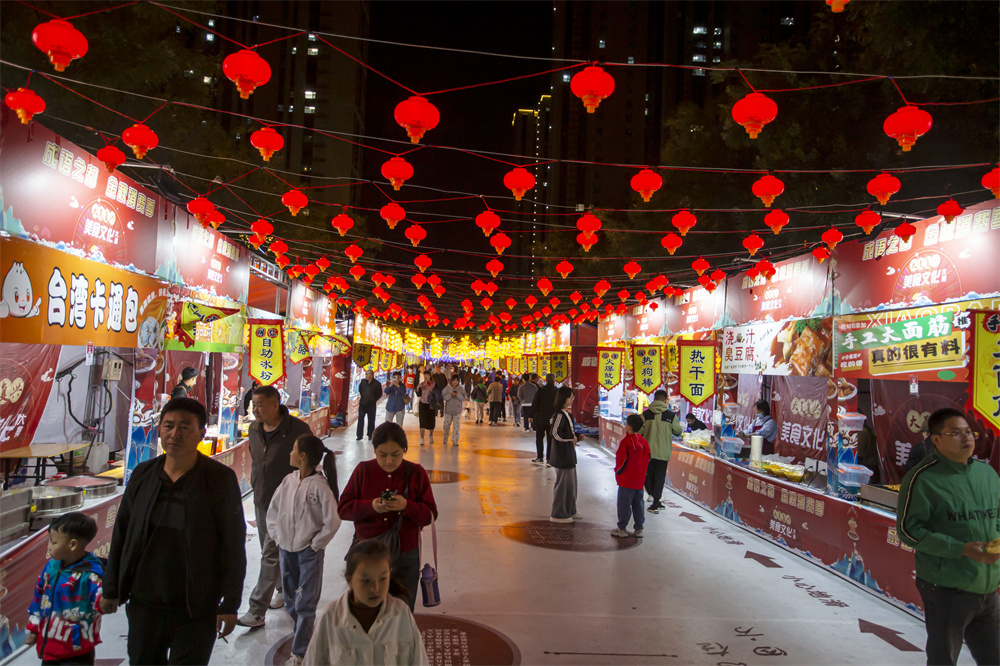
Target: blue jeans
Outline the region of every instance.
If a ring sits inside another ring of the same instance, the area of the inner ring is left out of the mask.
[[[630,518],[634,517],[635,530],[639,530],[643,529],[644,516],[643,507],[643,489],[636,490],[620,487],[618,487],[617,502],[618,527],[623,530],[627,528]]]
[[[312,636],[317,608],[321,594],[325,551],[314,551],[310,546],[296,553],[279,549],[285,608],[293,622],[294,634],[292,646],[292,654],[300,657],[304,656]]]

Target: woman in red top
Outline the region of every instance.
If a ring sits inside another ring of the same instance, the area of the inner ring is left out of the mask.
[[[371,436],[376,458],[361,463],[355,468],[338,504],[338,513],[342,520],[354,521],[355,541],[374,538],[398,527],[400,551],[392,560],[392,575],[407,589],[409,607],[413,610],[419,578],[419,538],[422,527],[429,525],[437,516],[437,509],[426,470],[419,464],[406,461],[403,456],[407,450],[407,439],[402,427],[393,422],[386,422],[376,428]]]

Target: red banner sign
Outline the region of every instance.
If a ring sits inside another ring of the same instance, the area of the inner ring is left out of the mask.
[[[769,281],[760,276],[753,280],[743,273],[727,279],[726,291],[726,313],[731,323],[737,325],[766,320],[780,321],[791,318],[823,317],[828,314],[830,286],[829,264],[821,264],[810,254],[775,263],[775,275]]]
[[[772,391],[771,414],[778,426],[775,448],[777,453],[784,456],[794,456],[796,464],[808,459],[827,460],[827,426],[831,410],[828,398],[828,383],[826,378],[812,377],[775,376],[772,380]]]
[[[61,349],[59,345],[29,344],[5,344],[0,344],[0,452],[30,445],[51,391]]]
[[[157,276],[192,289],[202,290],[243,304],[247,302],[249,290],[249,264],[247,248],[230,240],[227,236],[211,228],[203,228],[196,219],[180,208],[172,207],[172,224],[163,225],[157,245]]]
[[[727,290],[726,283],[722,283],[714,292],[710,292],[700,287],[686,291],[678,300],[677,304],[680,310],[679,332],[691,332],[722,327],[725,313],[726,294]]]

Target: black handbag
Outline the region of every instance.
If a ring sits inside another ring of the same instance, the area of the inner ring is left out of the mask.
[[[391,528],[380,534],[371,538],[385,543],[390,553],[390,560],[393,565],[396,564],[401,554],[400,531],[403,518],[403,513],[401,510],[397,520]],[[406,480],[403,492],[402,497],[407,498],[410,478],[410,471],[408,466],[408,462],[404,460],[403,465],[406,475]],[[355,535],[354,543],[358,540]]]

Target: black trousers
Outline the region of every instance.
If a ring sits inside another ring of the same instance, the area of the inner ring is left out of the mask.
[[[215,645],[217,615],[213,613],[191,618],[186,611],[139,604],[131,601],[125,606],[129,625],[127,647],[130,664],[134,666],[172,664],[207,665]]]
[[[647,473],[645,481],[645,489],[647,493],[653,497],[654,501],[650,508],[662,508],[661,498],[666,478],[668,463],[670,461],[651,458],[647,469]]]
[[[494,402],[489,402],[490,408],[489,420],[492,423],[498,422],[502,415],[504,410],[502,402]]]
[[[420,562],[419,548],[415,548],[400,554],[392,565],[392,577],[406,588],[408,592],[408,597],[402,599],[409,604],[411,613],[414,609],[416,599],[419,592]]]
[[[524,430],[527,431],[530,429],[530,424],[532,417],[532,405],[521,406]]]
[[[535,433],[536,439],[536,450],[537,458],[548,462],[551,450],[552,442],[550,431],[543,429],[536,429]]]
[[[952,665],[956,663],[964,640],[977,664],[1000,664],[1000,598],[997,591],[984,595],[938,586],[917,578],[916,585],[923,602],[927,633],[926,652],[928,665]]]
[[[42,666],[67,665],[73,665],[90,666],[95,664],[95,649],[86,653],[69,657],[65,657],[60,659],[46,660],[42,660]]]
[[[360,403],[359,408],[357,424],[357,439],[362,439],[364,432],[364,426],[365,416],[368,420],[367,431],[368,438],[371,438],[375,427],[376,404],[366,405]]]

